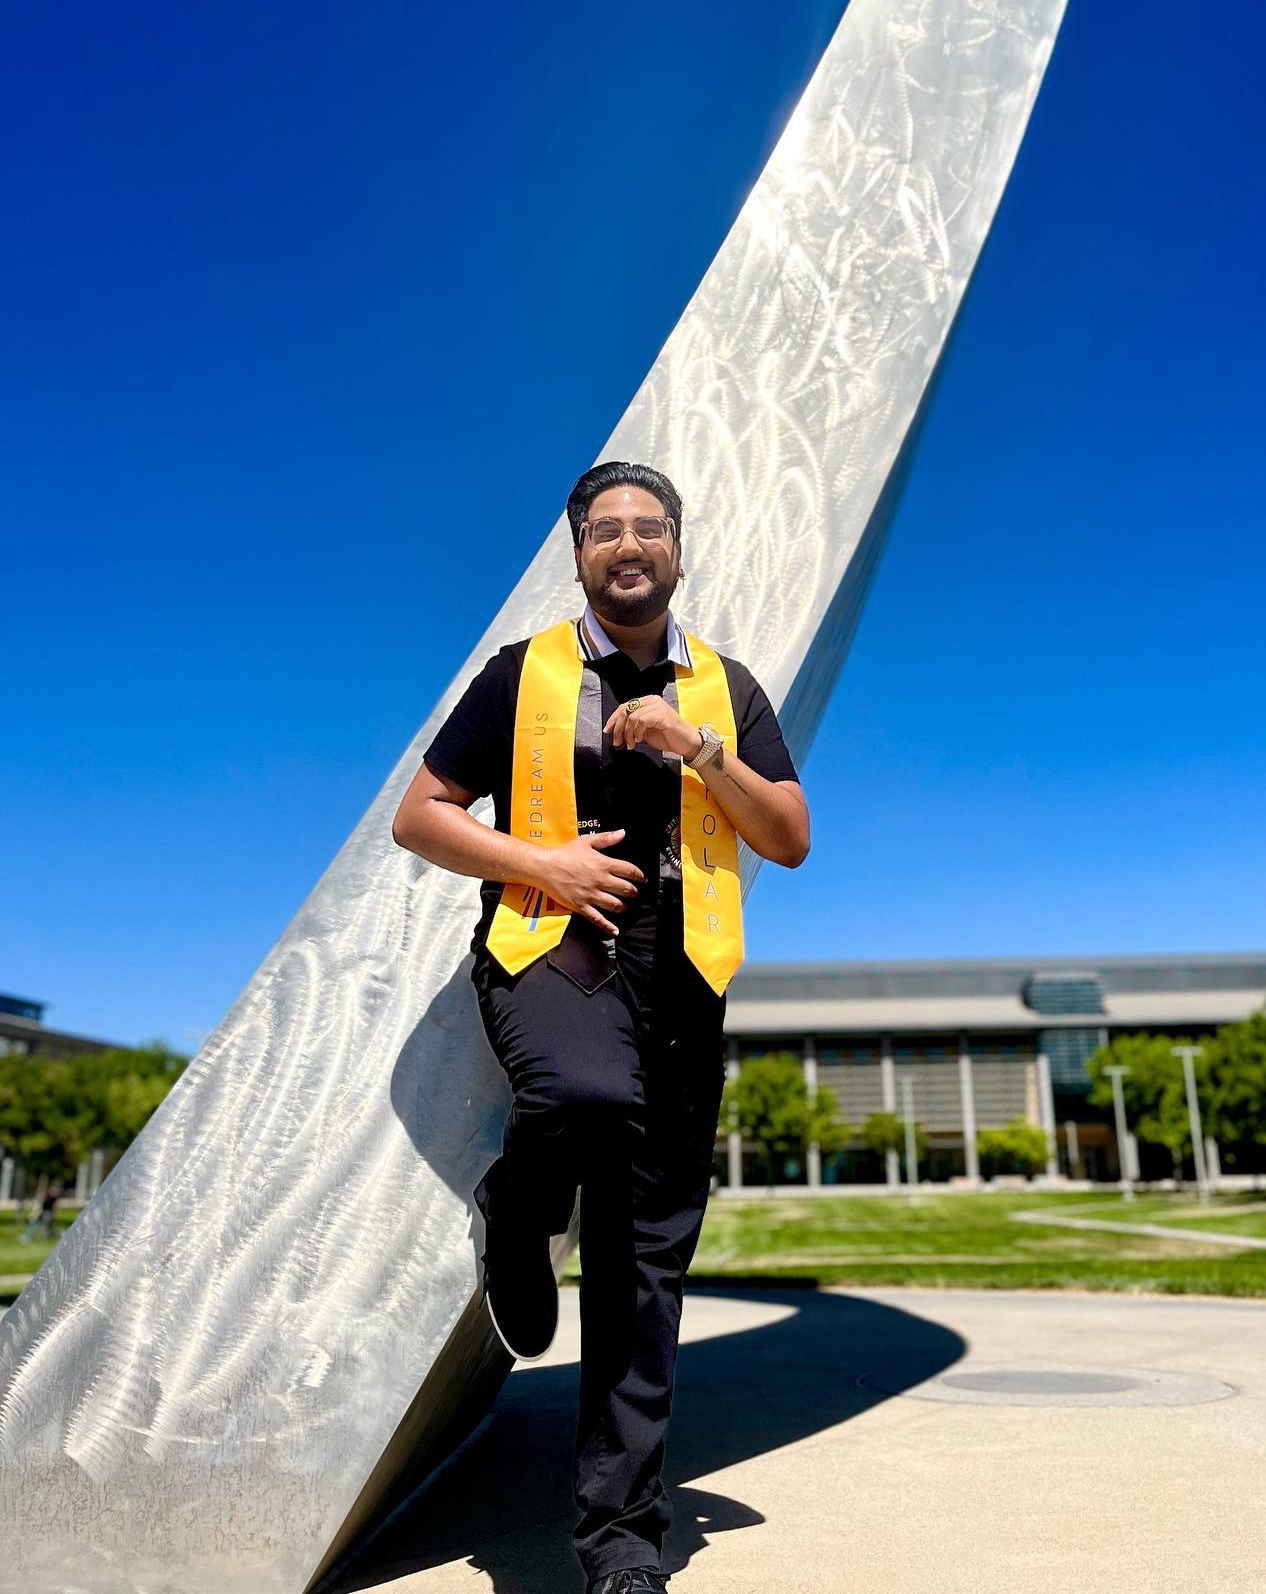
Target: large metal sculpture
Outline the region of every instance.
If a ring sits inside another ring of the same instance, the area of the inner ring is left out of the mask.
[[[394,809],[432,733],[489,652],[576,609],[569,536],[562,518],[276,946],[148,1125],[0,1327],[0,1587],[28,1594],[295,1594],[451,1442],[506,1372],[475,1303],[482,1236],[469,1193],[496,1152],[508,1097],[477,1020],[465,956],[478,888],[400,851],[389,836]],[[900,459],[1007,178],[1052,46],[1064,0],[853,0],[767,165],[695,295],[600,457],[650,460],[683,490],[691,576],[680,610],[687,625],[752,667],[778,707],[794,754],[803,759],[836,677],[879,556]]]

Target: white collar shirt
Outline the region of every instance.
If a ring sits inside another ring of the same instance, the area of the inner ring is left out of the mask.
[[[607,656],[620,650],[603,629],[591,605],[587,604],[584,612],[578,623],[578,643],[583,657],[590,659]],[[672,663],[688,668],[694,668],[686,637],[669,609],[667,617],[666,656]]]

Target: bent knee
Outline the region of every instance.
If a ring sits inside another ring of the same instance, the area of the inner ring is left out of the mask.
[[[568,1105],[574,1111],[602,1115],[616,1113],[625,1114],[639,1107],[642,1101],[641,1083],[634,1076],[612,1079],[587,1079],[573,1083]]]
[[[532,1094],[532,1110],[551,1120],[570,1121],[591,1117],[602,1118],[629,1113],[643,1104],[641,1080],[629,1071],[619,1070],[596,1071],[591,1067],[563,1070],[549,1079],[536,1082]]]

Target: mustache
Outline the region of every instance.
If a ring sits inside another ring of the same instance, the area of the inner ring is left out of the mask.
[[[618,624],[641,624],[655,618],[667,608],[676,584],[672,578],[662,579],[652,567],[647,569],[647,583],[635,589],[623,589],[616,584],[613,572],[609,571],[598,577],[582,578],[582,587],[600,620],[606,618]]]

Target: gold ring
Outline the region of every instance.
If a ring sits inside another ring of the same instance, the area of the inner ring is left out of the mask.
[[[637,710],[640,706],[640,698],[634,698],[626,703],[626,709],[630,712]]]

